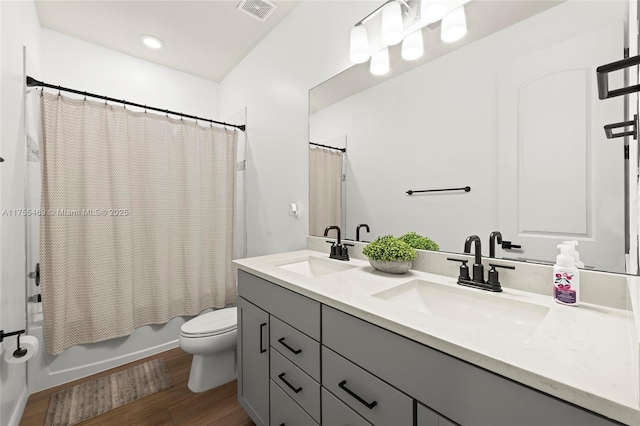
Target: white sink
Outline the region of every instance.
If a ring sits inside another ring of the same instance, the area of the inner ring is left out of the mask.
[[[357,267],[356,266],[342,261],[312,256],[305,256],[299,258],[282,260],[274,263],[278,267],[304,276],[313,278],[338,272],[340,272]]]
[[[389,301],[403,308],[425,313],[452,321],[491,334],[507,335],[515,337],[527,337],[533,334],[548,312],[550,308],[535,304],[512,299],[500,294],[442,284],[416,279],[373,295],[377,298]]]

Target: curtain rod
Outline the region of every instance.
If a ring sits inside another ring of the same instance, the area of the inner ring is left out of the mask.
[[[343,152],[346,152],[346,148],[339,148],[331,146],[319,144],[317,143],[309,142],[310,145],[318,146],[321,147],[335,150]]]
[[[105,96],[77,90],[50,84],[39,81],[27,75],[26,80],[27,87],[44,87],[77,94],[105,100],[105,102],[108,101],[142,108],[146,110],[150,110],[192,119],[199,121],[204,121],[230,127],[236,128],[244,132],[247,126],[243,125],[237,125],[199,117],[185,114],[164,109],[157,108],[131,102],[119,99],[112,98]]]

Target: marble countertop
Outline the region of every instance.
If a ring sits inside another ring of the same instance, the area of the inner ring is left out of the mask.
[[[505,288],[500,294],[458,286],[455,278],[411,270],[403,275],[391,275],[374,270],[366,261],[353,259],[348,262],[354,268],[317,277],[309,277],[276,266],[284,261],[314,257],[328,258],[327,254],[309,250],[302,250],[233,261],[238,268],[298,293],[461,359],[541,391],[626,424],[640,425],[640,415],[637,366],[638,348],[636,325],[631,311],[583,303],[577,307],[558,305],[550,296]],[[506,298],[542,307],[547,314],[534,331],[508,333],[488,327],[478,327],[436,314],[431,314],[395,304],[373,295],[416,279],[420,279],[464,290],[474,297]]]

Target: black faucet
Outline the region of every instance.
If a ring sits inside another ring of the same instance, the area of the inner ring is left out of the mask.
[[[484,268],[482,264],[481,241],[477,235],[473,235],[466,238],[464,249],[464,253],[471,253],[471,244],[474,243],[475,259],[473,267],[472,281],[475,283],[484,284]]]
[[[461,262],[460,270],[457,283],[461,285],[476,288],[493,292],[501,292],[502,290],[498,277],[498,273],[496,268],[515,269],[513,266],[490,264],[491,268],[488,275],[488,281],[484,281],[484,266],[482,265],[481,242],[480,238],[476,235],[472,235],[465,240],[464,253],[470,254],[472,242],[474,244],[475,256],[472,278],[469,277],[469,269],[466,264],[467,260],[451,258],[447,258],[447,260]],[[493,248],[494,238],[502,239],[498,231],[491,233],[490,239],[490,243]]]
[[[350,260],[349,259],[348,250],[348,246],[354,246],[351,244],[341,243],[341,232],[339,226],[330,226],[325,229],[324,234],[325,237],[328,236],[328,232],[332,229],[335,229],[337,232],[337,242],[329,241],[326,242],[332,244],[329,258],[346,261]]]
[[[365,227],[366,228],[366,232],[369,233],[370,231],[370,229],[368,225],[366,224],[359,224],[356,229],[356,241],[360,241],[360,229],[361,227]]]
[[[491,258],[495,258],[495,248],[496,242],[499,244],[503,244],[502,235],[499,231],[493,231],[495,232],[491,232],[489,240],[489,257]]]

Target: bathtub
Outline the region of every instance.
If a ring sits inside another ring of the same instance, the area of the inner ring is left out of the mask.
[[[69,348],[59,355],[53,356],[46,353],[43,328],[41,303],[29,302],[29,309],[30,315],[27,333],[39,339],[41,349],[38,354],[27,363],[27,381],[30,394],[81,378],[177,347],[180,328],[190,317],[178,317],[171,319],[167,324],[144,326],[137,329],[129,336],[92,344],[76,346]]]

